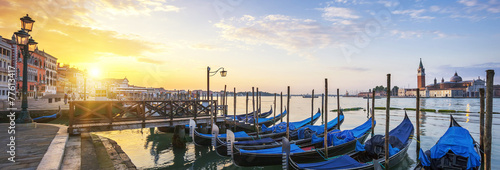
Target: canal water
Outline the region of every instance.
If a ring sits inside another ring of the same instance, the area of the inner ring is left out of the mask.
[[[95,134],[115,140],[139,169],[281,169],[281,166],[251,167],[238,167],[232,164],[232,159],[218,156],[211,147],[196,146],[190,140],[187,144],[186,149],[176,149],[172,147],[171,142],[173,134],[161,132],[154,128],[140,129],[100,132]],[[459,124],[470,131],[473,138],[479,142],[479,116],[478,112],[480,106],[479,99],[455,98],[422,98],[420,108],[469,111],[475,113],[452,113]],[[420,120],[421,124],[421,147],[425,150],[430,149],[446,131],[449,125],[449,113],[421,112]],[[303,98],[299,96],[292,96],[290,103],[290,121],[300,121],[311,116],[311,98]],[[345,111],[345,120],[340,129],[349,129],[359,125],[367,120],[367,111]],[[416,158],[416,140],[412,141],[405,160],[393,169],[411,169],[415,166]],[[492,169],[500,169],[500,133],[493,133],[492,160]],[[366,99],[351,97],[340,97],[340,108],[366,107],[367,103]],[[415,98],[391,98],[391,107],[404,108],[415,108],[416,102]],[[385,134],[385,110],[375,110],[376,123],[375,134]],[[394,128],[404,119],[404,110],[390,110],[390,129]],[[268,111],[273,104],[274,97],[262,97],[262,105],[263,111]],[[237,114],[245,113],[245,97],[237,97]],[[500,132],[500,115],[493,115],[493,132]],[[335,97],[328,97],[328,110],[337,109],[337,101]],[[375,107],[386,107],[386,98],[376,99]],[[494,101],[493,112],[500,112],[500,99],[496,98]],[[314,112],[321,107],[321,98],[315,98],[314,103]],[[411,120],[415,125],[415,111],[407,111]],[[329,111],[329,120],[334,119],[338,113]],[[228,105],[233,106],[233,98],[229,98]],[[278,95],[277,102],[277,110],[279,111],[280,100]],[[229,113],[233,115],[233,107],[229,107]],[[317,120],[316,124],[321,124],[321,120]],[[284,106],[286,103],[286,97],[284,97]],[[251,112],[251,100],[249,110]]]

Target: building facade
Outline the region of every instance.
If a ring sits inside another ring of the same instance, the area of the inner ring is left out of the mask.
[[[0,36],[0,100],[7,100],[8,98],[8,90],[9,92],[8,83],[8,72],[9,66],[12,66],[12,60],[15,50],[15,43],[8,39],[5,39]]]
[[[44,94],[56,94],[57,92],[57,87],[56,89],[57,83],[57,58],[49,54],[44,51],[39,51],[40,54],[44,56],[45,56],[45,62],[43,63],[45,68],[45,75],[44,79],[46,86]]]
[[[477,79],[467,80],[463,81],[461,76],[459,76],[457,72],[451,77],[449,81],[445,81],[443,77],[439,83],[435,77],[433,84],[425,85],[425,70],[422,63],[422,61],[420,58],[420,63],[417,72],[417,84],[420,91],[420,96],[425,97],[479,97],[479,89],[485,88],[485,80],[481,80],[479,76]],[[416,96],[416,89],[408,88],[406,89],[399,89],[398,96],[405,97],[412,97]]]

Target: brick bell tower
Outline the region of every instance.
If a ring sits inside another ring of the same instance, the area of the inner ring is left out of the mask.
[[[417,88],[425,88],[425,70],[423,66],[421,58],[420,57],[420,62],[418,70],[417,79],[417,86],[418,84]]]

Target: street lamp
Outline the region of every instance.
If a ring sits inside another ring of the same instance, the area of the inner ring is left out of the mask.
[[[221,77],[226,77],[227,73],[227,71],[225,71],[223,67],[221,67],[215,71],[211,72],[210,71],[211,69],[208,65],[207,68],[207,99],[209,99],[210,93],[209,83],[210,81],[210,76],[213,76],[218,73],[217,72],[221,71],[220,72]],[[223,69],[222,70],[222,71],[219,70]]]
[[[30,52],[34,52],[36,48],[37,44],[30,36],[27,32],[32,31],[33,24],[35,21],[30,18],[27,13],[27,15],[21,18],[20,17],[22,27],[20,31],[14,33],[16,37],[16,42],[21,48],[23,56],[23,73],[22,100],[21,111],[19,115],[16,120],[17,123],[29,123],[33,122],[27,109],[28,107],[27,93],[28,89],[27,90],[28,73],[27,69],[29,56],[30,56]]]

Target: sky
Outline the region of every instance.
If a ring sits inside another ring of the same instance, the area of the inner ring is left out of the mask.
[[[249,91],[253,87],[259,87],[261,91],[284,92],[289,85],[292,93],[309,93],[314,88],[316,93],[324,91],[326,77],[331,94],[338,87],[342,93],[364,91],[379,85],[386,85],[386,75],[391,73],[391,85],[406,88],[415,88],[417,83],[416,76],[420,57],[426,70],[426,84],[432,83],[434,78],[448,80],[456,71],[465,80],[485,78],[487,69],[500,70],[500,0],[479,1],[475,0],[443,1],[419,0],[414,1],[380,0],[336,0],[332,1],[282,0],[265,1],[261,0],[105,0],[101,1],[83,0],[20,0],[12,1],[0,0],[0,35],[9,39],[20,27],[19,18],[27,14],[36,21],[31,36],[39,43],[38,48],[58,58],[58,62],[90,71],[99,78],[128,78],[133,85],[171,89],[206,89],[208,65],[214,70],[223,67],[227,72],[227,77],[222,77],[217,74],[210,78],[210,90],[221,90],[226,84],[229,90],[234,88],[238,91]],[[495,75],[495,84],[500,84],[500,76]]]

